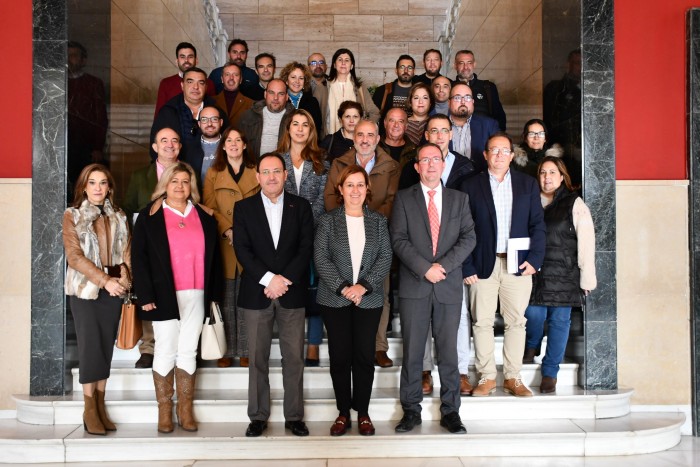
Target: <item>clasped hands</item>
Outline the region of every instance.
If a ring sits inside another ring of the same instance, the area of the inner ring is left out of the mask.
[[[424,277],[430,282],[434,284],[446,279],[446,270],[438,263],[433,263],[430,269],[425,273]]]
[[[366,293],[367,289],[359,284],[354,284],[356,285],[345,287],[340,293],[347,299],[354,303],[355,306],[358,306],[360,303],[364,294]]]
[[[265,286],[264,293],[266,297],[273,300],[278,298],[285,294],[288,290],[288,286],[292,285],[292,281],[279,274],[275,274],[267,286],[266,288]]]

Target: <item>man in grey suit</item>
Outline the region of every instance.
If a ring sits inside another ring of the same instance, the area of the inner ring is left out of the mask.
[[[438,356],[438,369],[441,381],[441,425],[452,433],[467,433],[459,417],[460,400],[460,379],[457,354],[457,337],[463,293],[461,265],[475,247],[476,239],[468,198],[463,192],[442,187],[441,178],[445,165],[440,148],[436,144],[428,143],[419,149],[414,167],[420,176],[420,183],[399,192],[394,201],[391,224],[392,248],[401,262],[400,273],[399,304],[403,338],[403,363],[400,381],[400,398],[404,414],[396,428],[396,432],[408,432],[421,423],[422,379],[422,363],[425,344],[431,322]]]

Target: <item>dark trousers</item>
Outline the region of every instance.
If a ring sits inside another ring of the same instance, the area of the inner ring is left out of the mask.
[[[422,374],[425,345],[431,323],[436,350],[438,370],[441,383],[440,395],[441,401],[441,414],[445,415],[452,412],[458,412],[461,404],[460,391],[460,379],[457,354],[457,336],[460,319],[461,304],[444,304],[438,302],[433,291],[428,297],[418,299],[400,298],[400,312],[403,341],[403,361],[400,380],[400,399],[404,411],[420,412],[422,398]]]
[[[359,415],[368,415],[368,410],[372,389],[374,374],[375,337],[383,307],[364,309],[351,305],[340,308],[321,306],[321,314],[327,331],[330,362],[330,372],[336,398],[336,402],[339,413],[348,416],[351,408],[357,411]]]
[[[276,320],[279,334],[279,343],[282,356],[282,370],[284,394],[283,408],[286,421],[303,421],[304,411],[303,402],[304,338],[305,308],[289,309],[282,307],[277,299],[271,301],[270,307],[260,310],[254,310],[238,307],[244,313],[248,334],[249,364],[248,413],[250,420],[267,421],[270,415],[269,359],[270,355],[274,323]]]

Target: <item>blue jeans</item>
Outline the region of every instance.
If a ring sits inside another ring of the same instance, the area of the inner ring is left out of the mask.
[[[542,361],[541,370],[541,375],[556,378],[559,370],[559,365],[563,359],[569,335],[571,307],[539,306],[529,305],[525,312],[526,322],[526,348],[537,349],[541,343],[544,333],[544,324],[546,319],[548,327],[548,338],[545,355]]]
[[[308,344],[313,345],[319,345],[322,343],[323,333],[323,323],[322,316],[318,315],[316,316],[310,316],[307,318],[308,322],[307,331],[307,340]]]

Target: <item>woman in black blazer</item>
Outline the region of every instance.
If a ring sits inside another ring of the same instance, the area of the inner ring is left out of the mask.
[[[317,300],[328,334],[330,368],[339,414],[330,430],[331,437],[343,435],[351,425],[350,408],[358,412],[359,431],[361,435],[373,435],[375,430],[368,413],[368,408],[372,390],[374,370],[375,337],[384,301],[383,282],[391,267],[392,253],[386,217],[368,209],[367,203],[371,197],[368,174],[359,165],[349,165],[341,172],[336,190],[340,207],[320,217],[316,232],[314,248],[314,259],[319,276]]]
[[[212,302],[219,302],[223,277],[216,221],[212,210],[198,203],[200,199],[194,170],[187,164],[180,162],[167,168],[161,176],[152,196],[153,202],[140,212],[135,224],[132,245],[132,264],[135,288],[140,306],[139,315],[141,319],[152,321],[155,339],[153,375],[159,411],[158,432],[168,433],[173,431],[172,411],[173,381],[176,380],[178,424],[187,431],[197,431],[192,409],[194,395],[197,347],[205,315]]]

